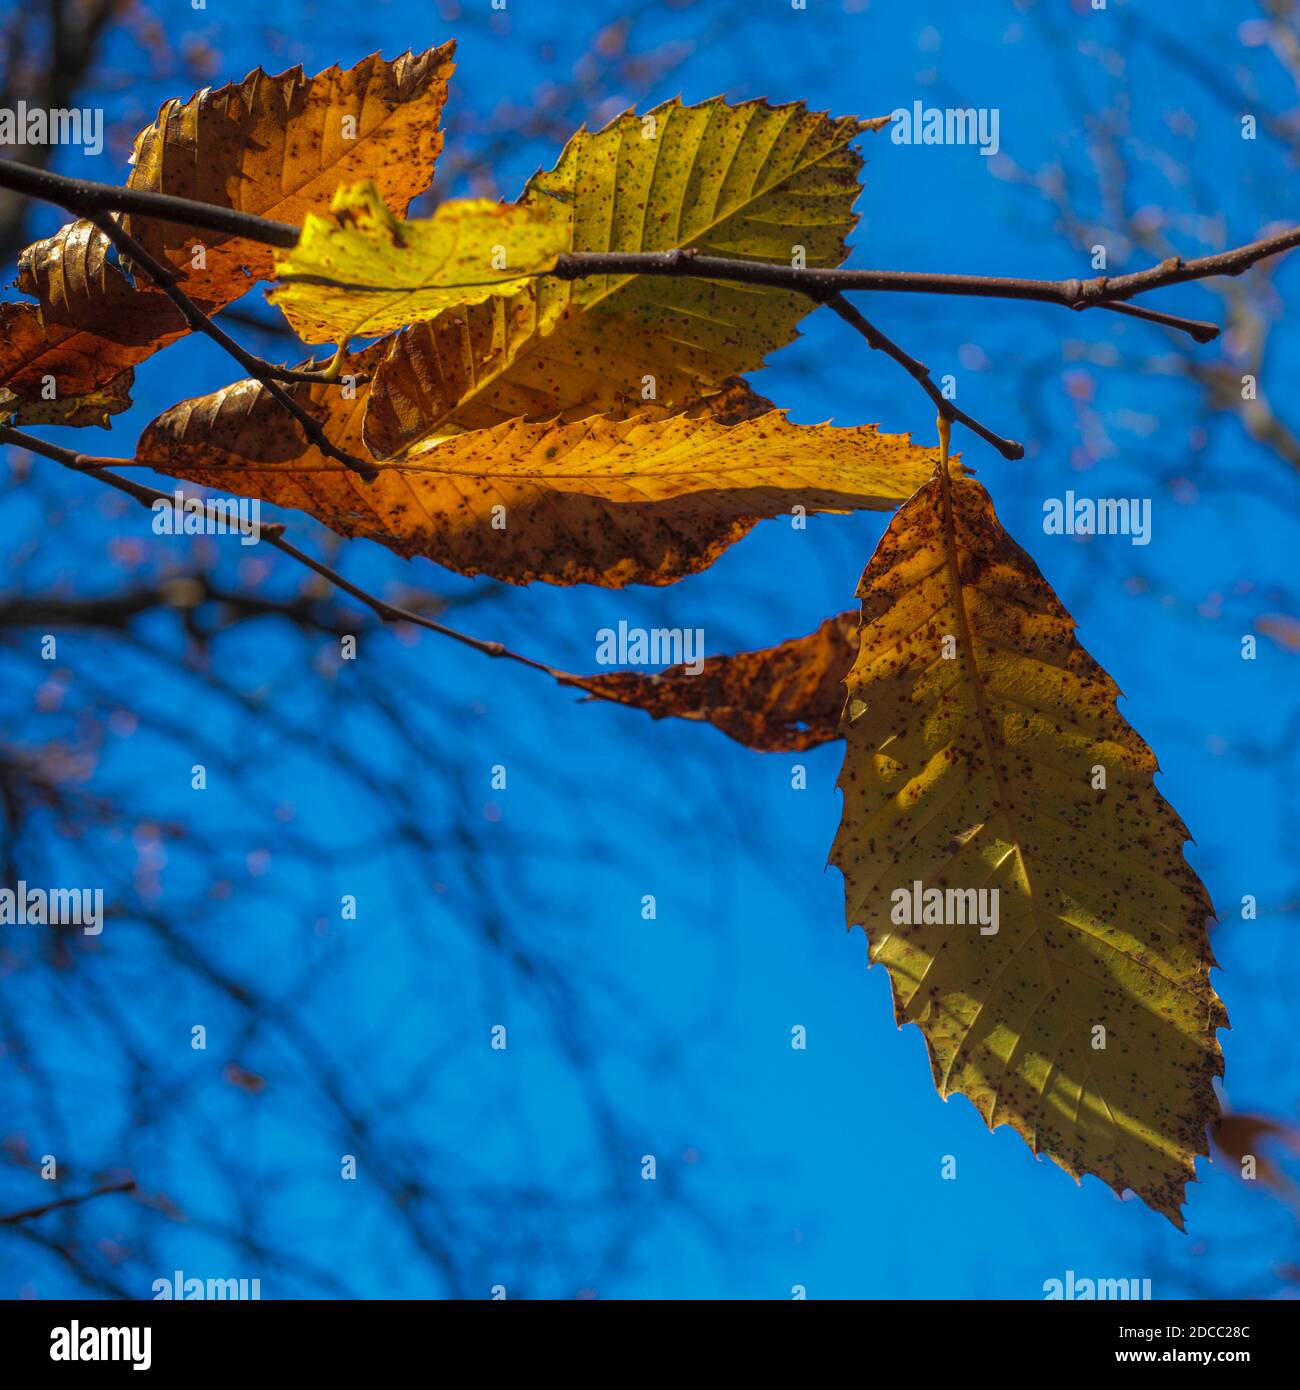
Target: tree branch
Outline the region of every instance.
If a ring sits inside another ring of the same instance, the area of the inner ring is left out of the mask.
[[[699,255],[689,249],[660,252],[579,252],[562,254],[548,275],[569,280],[607,274],[682,275],[758,284],[805,293],[861,291],[923,293],[1039,301],[1079,310],[1097,307],[1117,309],[1135,296],[1177,284],[1222,275],[1239,275],[1261,260],[1300,246],[1300,226],[1221,253],[1185,261],[1175,256],[1147,269],[1118,276],[1059,280],[882,270],[795,268],[787,265]],[[52,202],[79,216],[111,210],[132,213],[251,239],[269,245],[292,249],[297,243],[300,229],[291,224],[171,195],[70,178],[0,160],[0,185]],[[1156,320],[1202,335],[1215,336],[1217,325],[1163,315]]]
[[[136,1190],[137,1184],[133,1179],[122,1182],[103,1186],[83,1194],[60,1199],[38,1206],[0,1216],[0,1226],[9,1225],[16,1225],[24,1221],[35,1219],[53,1211],[77,1205],[101,1196],[119,1193],[128,1193]]]
[[[959,421],[995,448],[1008,460],[1023,458],[1024,447],[1018,442],[998,436],[946,399],[932,380],[928,368],[883,334],[840,294],[832,294],[821,301],[862,334],[872,348],[884,352],[903,367],[920,384],[937,408],[942,420]]]
[[[1259,261],[1300,246],[1300,226],[1222,253],[1185,261],[1175,256],[1147,269],[1118,276],[1059,280],[873,270],[798,268],[787,265],[701,255],[689,247],[660,252],[578,252],[561,254],[552,268],[537,275],[569,280],[615,274],[703,278],[787,289],[831,308],[917,379],[947,419],[960,421],[1010,459],[1023,456],[1021,445],[993,433],[939,396],[926,368],[880,332],[842,297],[849,291],[925,293],[1052,303],[1078,311],[1099,307],[1188,333],[1198,342],[1208,342],[1220,332],[1214,323],[1180,317],[1127,302],[1135,297],[1165,287],[1221,275],[1240,275]],[[137,260],[181,309],[190,325],[221,343],[294,414],[317,447],[372,479],[373,468],[330,445],[318,423],[278,388],[268,374],[277,370],[244,352],[208,320],[183,294],[173,273],[153,259],[106,214],[115,210],[240,236],[287,249],[297,244],[299,229],[290,224],[169,195],[74,179],[0,160],[0,185],[57,203],[77,215],[90,217],[123,253]]]
[[[227,208],[166,194],[68,177],[8,160],[0,160],[0,186],[57,205],[76,216],[88,217],[97,212],[119,211],[155,218],[165,222],[216,231],[270,245],[291,248],[297,244],[299,229],[292,225]]]

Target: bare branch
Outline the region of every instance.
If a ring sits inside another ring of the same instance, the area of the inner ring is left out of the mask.
[[[1300,226],[1231,250],[1186,261],[1175,256],[1147,269],[1119,276],[1061,280],[880,270],[795,268],[788,265],[705,256],[681,249],[662,252],[577,252],[560,255],[554,268],[541,274],[570,280],[608,274],[639,274],[721,279],[822,294],[853,291],[924,293],[1048,302],[1077,310],[1099,307],[1124,311],[1120,306],[1135,296],[1168,286],[1220,275],[1239,275],[1259,261],[1300,246]],[[74,179],[0,160],[0,185],[50,201],[79,216],[115,209],[242,237],[289,249],[297,244],[300,229],[290,224],[184,198]],[[1156,321],[1188,331],[1200,341],[1215,325],[1163,315]]]
[[[881,332],[841,295],[833,294],[821,301],[861,333],[872,348],[883,352],[902,366],[920,384],[937,408],[942,420],[957,420],[990,444],[1009,460],[1023,458],[1024,447],[1016,441],[1000,437],[958,408],[943,396],[929,375],[929,369]]]
[[[60,1199],[38,1206],[0,1216],[0,1226],[15,1225],[25,1221],[35,1219],[53,1211],[78,1205],[101,1196],[119,1193],[128,1193],[136,1190],[137,1184],[133,1179],[115,1184],[106,1185],[80,1195]]]
[[[0,186],[52,203],[77,216],[90,217],[96,213],[112,211],[125,212],[242,237],[264,244],[291,248],[297,244],[299,229],[289,224],[190,199],[63,176],[8,160],[0,160]]]

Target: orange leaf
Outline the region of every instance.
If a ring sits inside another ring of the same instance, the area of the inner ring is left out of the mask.
[[[764,649],[706,658],[698,674],[679,664],[652,675],[623,671],[573,678],[568,682],[599,698],[640,708],[656,719],[671,717],[707,721],[744,745],[762,751],[804,751],[837,738],[844,699],[844,680],[858,650],[858,612],[854,610],[826,619],[813,633]]]

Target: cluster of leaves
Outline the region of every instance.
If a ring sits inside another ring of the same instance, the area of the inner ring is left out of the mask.
[[[516,204],[448,200],[426,221],[398,216],[432,183],[451,46],[306,77],[297,69],[171,102],[137,139],[130,185],[292,222],[302,235],[286,255],[236,236],[209,236],[154,219],[124,222],[209,315],[262,279],[300,338],[333,347],[332,377],[287,388],[336,444],[374,467],[373,481],[316,450],[263,384],[249,379],[169,408],[143,431],[135,458],[166,474],[306,511],[337,532],[513,583],[669,584],[704,568],[762,518],[805,511],[898,510],[858,589],[862,606],[781,647],[706,660],[704,670],[569,678],[594,696],[710,723],[755,749],[804,749],[845,735],[844,819],[832,853],[846,880],[846,921],[867,927],[870,955],[890,972],[898,1021],[921,1025],[941,1095],[959,1091],[1077,1177],[1090,1171],[1181,1223],[1183,1192],[1215,1116],[1224,1010],[1209,980],[1211,903],[1182,854],[1188,832],[1154,787],[1155,757],[1116,711],[1117,688],[1076,643],[1071,620],[1030,559],[1001,528],[985,490],[946,455],[869,427],[794,426],[741,379],[794,337],[810,301],[788,290],[687,276],[547,275],[562,253],[690,250],[735,259],[832,267],[845,260],[862,160],[851,141],[882,124],[757,102],[670,103],[573,136],[553,169],[533,176]],[[0,304],[0,381],[15,419],[91,424],[127,403],[130,369],[187,330],[171,301],[113,260],[103,232],[76,221],[23,254],[19,287],[37,301]],[[1003,909],[997,935],[939,922],[899,925],[890,916],[893,891],[925,886],[998,889]],[[59,383],[54,407],[39,388],[51,375]]]

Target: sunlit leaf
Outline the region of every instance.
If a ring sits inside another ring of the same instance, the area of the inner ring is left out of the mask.
[[[896,516],[862,578],[862,645],[848,681],[843,821],[831,855],[845,875],[847,922],[867,927],[871,959],[890,971],[897,1021],[921,1025],[940,1095],[966,1094],[992,1128],[1005,1123],[1074,1176],[1092,1172],[1118,1191],[1131,1189],[1180,1227],[1183,1193],[1219,1108],[1213,1083],[1223,1070],[1217,1033],[1227,1015],[1209,979],[1211,903],[1183,852],[1187,829],[1154,787],[1155,757],[1116,709],[1117,686],[1075,640],[1072,621],[1031,560],[1001,528],[984,489],[972,479],[956,479],[948,496],[938,480],[926,485]]]
[[[308,79],[299,66],[272,77],[258,67],[240,83],[200,91],[185,102],[166,102],[154,123],[136,136],[130,185],[301,225],[309,213],[326,211],[340,185],[369,179],[388,206],[403,214],[410,200],[429,188],[442,144],[441,113],[453,64],[454,42],[386,62],[375,53],[345,70],[335,65]],[[258,242],[147,218],[127,217],[126,228],[154,255],[184,271],[193,291],[208,303],[226,303],[242,294],[253,280],[271,278],[276,249]],[[202,247],[203,268],[195,268],[194,247]]]
[[[272,77],[258,68],[240,83],[198,92],[186,102],[169,101],[136,141],[129,187],[175,195],[299,224],[310,211],[325,211],[340,183],[369,178],[389,205],[403,212],[410,199],[429,188],[442,139],[440,119],[454,44],[384,62],[375,54],[344,71],[335,66],[309,79],[299,67]],[[21,259],[19,288],[37,301],[0,304],[0,383],[30,400],[52,379],[60,396],[83,396],[189,331],[177,308],[142,275],[134,282],[111,260],[108,239],[88,221],[77,221],[28,248]],[[270,278],[275,252],[261,243],[152,219],[125,217],[122,223],[157,258],[170,265],[187,294],[207,313],[214,313],[243,295],[255,280]]]
[[[794,339],[798,322],[813,306],[805,296],[767,287],[672,277],[601,275],[570,282],[548,278],[514,296],[448,312],[401,333],[379,371],[365,424],[365,438],[376,457],[394,457],[418,440],[494,425],[518,415],[630,413],[653,401],[665,409],[683,407],[737,374],[760,367],[771,352]],[[845,258],[862,158],[848,142],[876,124],[757,101],[731,106],[718,98],[693,107],[672,101],[641,117],[627,112],[598,132],[581,131],[570,140],[553,170],[533,176],[521,205],[547,208],[565,221],[566,251],[655,251],[680,247],[732,258],[833,267]]]
[[[519,292],[536,272],[551,267],[562,245],[563,224],[545,209],[476,199],[454,200],[441,204],[429,220],[398,221],[384,204],[373,184],[364,183],[340,189],[327,215],[309,214],[297,247],[275,263],[274,273],[281,283],[268,297],[279,306],[300,338],[309,343],[345,343],[355,336],[378,336],[450,308]]]
[[[932,474],[935,454],[911,444],[907,436],[880,434],[872,427],[796,426],[742,386],[676,417],[592,418],[574,423],[518,420],[418,448],[400,462],[385,463],[373,484],[306,449],[295,425],[256,382],[245,381],[170,409],[143,433],[137,456],[166,473],[308,511],[340,534],[376,539],[404,555],[423,555],[465,575],[485,574],[515,583],[665,584],[704,568],[762,518],[790,513],[796,505],[815,512],[894,508]],[[343,447],[355,447],[358,401],[336,400],[338,387],[297,387]]]

